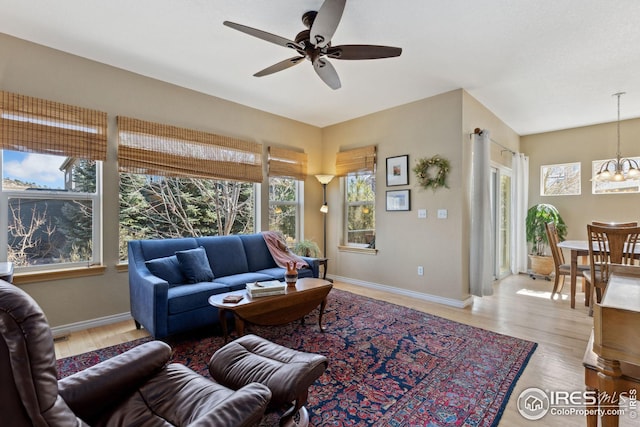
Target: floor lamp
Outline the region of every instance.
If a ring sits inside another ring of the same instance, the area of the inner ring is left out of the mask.
[[[319,175],[315,175],[318,180],[323,186],[323,204],[320,209],[324,217],[323,220],[324,224],[323,229],[323,244],[324,258],[328,257],[326,256],[327,237],[327,221],[328,207],[326,193],[326,188],[328,183],[333,179],[334,175],[327,175],[321,174]]]

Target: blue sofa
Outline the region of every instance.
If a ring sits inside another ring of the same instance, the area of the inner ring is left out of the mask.
[[[218,310],[207,303],[211,295],[244,289],[247,282],[271,280],[284,280],[285,269],[277,266],[261,234],[250,234],[188,238],[133,240],[128,243],[128,266],[131,313],[139,329],[143,325],[155,339],[219,322]],[[319,276],[319,264],[316,258],[303,257],[310,267],[299,270],[299,278]]]

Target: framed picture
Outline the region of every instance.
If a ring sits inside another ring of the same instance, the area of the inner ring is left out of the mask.
[[[386,159],[386,185],[391,186],[408,185],[409,181],[408,174],[408,155],[401,155],[403,156],[390,157]]]
[[[556,196],[581,195],[581,162],[575,162],[575,163],[544,165],[541,166],[540,181],[540,196]]]
[[[410,190],[398,190],[386,191],[386,211],[410,211]]]

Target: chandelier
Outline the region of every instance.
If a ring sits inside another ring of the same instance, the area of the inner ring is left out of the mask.
[[[620,97],[626,92],[620,92],[612,95],[617,97],[618,116],[617,117],[617,150],[616,159],[604,162],[597,173],[595,178],[600,181],[613,181],[617,182],[624,181],[628,179],[640,179],[640,169],[637,162],[633,159],[627,158],[621,158],[620,147]]]

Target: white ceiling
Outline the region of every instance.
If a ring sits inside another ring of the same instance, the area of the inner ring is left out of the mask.
[[[627,91],[621,102],[622,118],[640,117],[640,0],[349,0],[331,44],[376,44],[403,47],[401,57],[366,61],[332,61],[342,81],[342,88],[333,92],[315,74],[309,62],[260,79],[251,74],[292,56],[292,51],[223,26],[226,19],[292,39],[304,28],[300,18],[305,11],[319,9],[321,0],[0,0],[0,32],[215,96],[322,127],[462,87],[521,135],[612,121],[617,116],[615,92]]]

